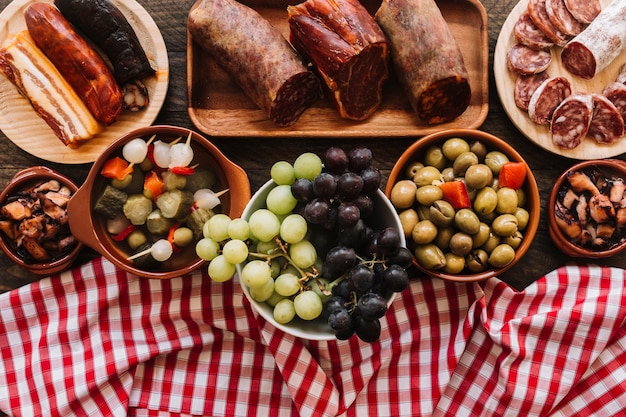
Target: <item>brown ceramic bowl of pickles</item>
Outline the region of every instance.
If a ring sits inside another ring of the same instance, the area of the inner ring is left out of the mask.
[[[81,242],[97,251],[119,268],[141,277],[166,279],[188,274],[206,263],[196,255],[195,244],[202,236],[202,229],[207,219],[217,213],[224,213],[234,218],[240,216],[251,196],[249,180],[244,170],[232,162],[211,142],[192,130],[173,126],[149,126],[129,132],[112,143],[95,161],[84,184],[80,187],[68,204],[69,223],[73,235]]]
[[[554,243],[566,255],[577,258],[606,258],[617,255],[626,249],[626,161],[615,159],[581,161],[575,164],[561,174],[555,182],[550,194],[547,207],[549,232]]]
[[[399,214],[408,246],[414,252],[414,265],[425,274],[447,280],[463,282],[481,281],[501,274],[516,264],[524,256],[536,234],[540,217],[540,196],[534,175],[522,156],[503,139],[482,131],[470,129],[450,129],[431,134],[417,140],[402,154],[390,173],[386,187],[386,193]]]

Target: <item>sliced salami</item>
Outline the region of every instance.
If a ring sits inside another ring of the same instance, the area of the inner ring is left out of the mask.
[[[525,45],[533,49],[541,50],[542,49],[548,49],[554,46],[554,42],[546,36],[544,32],[540,30],[538,26],[534,23],[529,14],[525,11],[518,19],[513,29],[514,37],[517,42]]]
[[[573,74],[584,79],[591,79],[609,65],[626,47],[626,1],[616,0],[609,4],[593,21],[586,29],[568,43],[563,49],[561,55],[561,60],[564,67]]]
[[[543,81],[535,91],[531,97],[528,107],[528,113],[531,120],[538,124],[545,125],[549,125],[554,111],[566,97],[571,96],[571,84],[567,78],[559,76],[555,76]]]
[[[568,36],[575,36],[582,32],[587,25],[577,20],[566,7],[564,0],[546,0],[546,10],[549,18],[555,27]]]
[[[533,21],[542,32],[558,46],[564,46],[570,38],[556,27],[550,20],[546,6],[546,0],[530,0],[528,4],[528,13]]]
[[[509,51],[507,55],[507,63],[508,69],[519,74],[529,75],[545,71],[552,61],[552,53],[550,49],[544,50],[536,50],[517,42]]]
[[[528,105],[533,94],[542,82],[549,78],[549,74],[546,71],[530,75],[519,75],[516,81],[514,89],[514,100],[517,107],[524,111],[528,111]]]
[[[600,94],[592,93],[593,105],[593,113],[591,122],[589,127],[588,136],[592,137],[597,143],[609,144],[614,142],[623,135],[624,129],[624,121],[622,116],[614,104],[607,98]]]
[[[619,73],[615,81],[623,84],[626,84],[626,64],[623,64],[620,68]]]
[[[591,121],[593,112],[593,100],[591,94],[575,94],[567,97],[562,101],[554,111],[550,126],[553,143],[560,148],[569,149],[573,149],[577,147],[587,135]]]
[[[601,10],[601,5],[600,0],[564,0],[565,5],[572,15],[579,21],[586,24],[589,24],[597,17]]]
[[[623,119],[626,120],[626,85],[622,83],[618,82],[614,82],[607,85],[603,92],[603,95],[612,102],[620,113]]]

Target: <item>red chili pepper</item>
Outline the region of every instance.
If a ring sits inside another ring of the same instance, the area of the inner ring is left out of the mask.
[[[129,224],[123,231],[116,235],[112,236],[112,239],[118,242],[120,242],[126,239],[133,230],[135,230],[136,226],[132,224]]]
[[[442,191],[443,195],[443,199],[451,204],[455,209],[470,208],[471,206],[471,202],[464,182],[459,180],[449,182],[445,182],[439,185],[439,187]]]
[[[188,176],[194,174],[196,168],[187,166],[188,167],[174,167],[170,168],[170,171],[174,174],[184,176]]]
[[[172,246],[174,252],[178,252],[182,249],[175,244],[174,238],[175,232],[180,226],[181,224],[179,221],[170,227],[167,238],[168,241]]]

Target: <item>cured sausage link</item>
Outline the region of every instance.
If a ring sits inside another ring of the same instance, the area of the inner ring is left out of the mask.
[[[291,42],[301,55],[312,62],[325,82],[328,98],[333,102],[341,117],[353,120],[363,120],[370,116],[379,106],[382,100],[382,86],[388,75],[388,44],[384,34],[367,10],[356,0],[308,0],[295,6],[289,6],[288,10]]]
[[[123,103],[123,94],[112,73],[102,58],[87,42],[83,37],[77,34],[71,25],[51,3],[36,2],[29,5],[24,12],[25,23],[32,38],[36,44],[46,55],[86,105],[89,110],[98,121],[107,124],[113,123],[122,111]]]
[[[279,31],[257,12],[251,8],[231,0],[204,0],[188,14],[188,28],[194,41],[206,51],[239,85],[248,96],[261,108],[265,110],[271,120],[279,126],[287,126],[293,124],[305,110],[319,97],[319,82],[314,74],[306,68],[295,51]]]
[[[376,13],[375,18],[386,35],[391,47],[391,60],[400,82],[407,90],[409,101],[421,119],[430,124],[448,122],[461,115],[469,105],[471,98],[471,91],[466,67],[458,44],[434,0],[384,0]]]
[[[155,74],[155,70],[151,66],[144,50],[135,32],[124,15],[114,4],[107,0],[55,0],[55,5],[68,20],[78,28],[107,55],[113,66],[116,79],[120,86],[134,79],[142,79]]]
[[[609,65],[626,47],[626,2],[622,0],[613,0],[607,7],[602,10],[586,29],[566,44],[561,53],[562,64],[571,73],[584,79],[591,79]]]
[[[22,95],[28,99],[36,112],[47,124],[64,144],[70,148],[77,148],[101,130],[101,126],[95,119],[82,101],[52,63],[34,43],[27,30],[21,31],[0,50],[0,70],[18,89]]]

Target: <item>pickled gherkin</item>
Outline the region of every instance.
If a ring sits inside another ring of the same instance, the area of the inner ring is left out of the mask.
[[[137,225],[144,225],[148,216],[153,211],[152,201],[143,195],[141,194],[135,194],[129,196],[123,206],[124,215],[129,219],[132,224]]]
[[[146,220],[146,227],[149,232],[153,234],[160,235],[167,235],[170,228],[174,223],[172,219],[164,217],[159,209],[158,209],[151,212],[148,216]]]
[[[161,210],[162,215],[167,218],[176,219],[185,218],[190,212],[194,201],[193,192],[175,189],[163,193],[157,198],[156,203],[157,207]]]
[[[104,216],[109,219],[114,219],[122,210],[122,208],[128,197],[127,193],[112,186],[107,185],[102,193],[94,205],[94,211]]]

